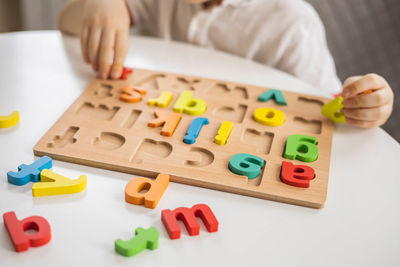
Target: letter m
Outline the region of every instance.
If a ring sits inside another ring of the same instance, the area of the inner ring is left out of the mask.
[[[199,217],[203,222],[208,232],[218,232],[218,222],[216,218],[210,208],[210,207],[204,204],[198,204],[190,208],[182,207],[171,210],[167,209],[162,211],[162,221],[171,239],[179,239],[181,234],[181,230],[178,221],[179,220],[183,222],[190,236],[198,235],[200,231],[200,225],[196,218]]]

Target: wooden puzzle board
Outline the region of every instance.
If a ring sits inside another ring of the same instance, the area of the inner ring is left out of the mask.
[[[34,147],[34,153],[39,156],[47,155],[55,159],[148,177],[155,177],[159,173],[171,174],[171,181],[260,198],[317,208],[321,208],[325,202],[328,182],[333,125],[331,121],[321,115],[321,107],[330,99],[290,92],[282,90],[288,106],[279,106],[272,100],[264,103],[257,101],[258,96],[269,89],[260,87],[163,72],[135,69],[133,74],[129,75],[127,80],[110,81],[94,79],[82,94],[47,132]],[[154,119],[154,110],[161,109],[168,113],[172,112],[174,104],[181,92],[187,90],[193,91],[193,97],[205,100],[207,104],[207,111],[199,116],[209,118],[210,124],[203,127],[195,143],[190,145],[182,142],[191,121],[198,116],[182,114],[182,119],[172,137],[160,136],[161,128],[149,128],[146,123]],[[309,163],[284,159],[283,154],[287,137],[293,134],[303,134],[316,137],[318,141],[319,156],[316,161]],[[281,164],[283,160],[312,167],[316,174],[309,188],[298,188],[283,183],[280,179]],[[252,179],[232,173],[228,168],[229,159],[237,153],[248,153],[264,159],[266,163],[258,178]],[[271,127],[260,124],[253,119],[254,111],[260,107],[271,107],[284,111],[286,118],[285,124],[277,127]],[[140,103],[128,103],[120,100],[119,96],[125,86],[137,86],[148,90]],[[226,145],[216,145],[214,139],[223,120],[233,121],[234,126]],[[156,98],[164,91],[172,91],[173,99],[165,109],[147,105],[148,98]]]

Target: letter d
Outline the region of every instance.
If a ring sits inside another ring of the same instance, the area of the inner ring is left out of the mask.
[[[125,190],[125,198],[126,202],[137,205],[142,205],[143,203],[145,207],[154,209],[157,205],[167,187],[169,183],[169,175],[163,174],[159,174],[155,180],[149,179],[150,178],[138,177],[133,179],[126,185]],[[141,193],[139,192],[144,189],[148,189],[147,193]]]

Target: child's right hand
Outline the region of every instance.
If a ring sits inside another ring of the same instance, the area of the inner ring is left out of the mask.
[[[83,57],[86,62],[92,65],[93,69],[98,72],[101,79],[106,79],[110,77],[113,79],[119,79],[122,73],[125,58],[128,50],[128,46],[130,21],[130,16],[126,4],[124,0],[84,0],[81,34],[81,45]]]
[[[344,99],[343,103],[344,107],[343,111],[346,117],[346,122],[357,127],[364,128],[371,128],[383,125],[391,115],[393,107],[394,97],[393,91],[387,81],[382,77],[376,74],[366,74],[368,75],[350,77],[345,81],[342,95]]]

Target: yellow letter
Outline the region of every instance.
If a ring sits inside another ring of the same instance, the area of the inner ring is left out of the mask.
[[[218,131],[218,133],[215,137],[215,143],[219,145],[225,145],[230,135],[233,128],[233,123],[229,121],[223,121],[223,122]]]
[[[340,112],[340,111],[343,107],[342,101],[343,103],[343,97],[339,96],[322,107],[322,114],[325,116],[329,117],[333,122],[338,123],[345,123],[346,121],[345,117],[343,112]]]
[[[10,114],[11,115],[5,116],[0,116],[0,128],[7,128],[12,126],[19,122],[19,112],[15,111]]]
[[[148,105],[152,106],[156,106],[164,108],[167,107],[172,99],[173,95],[172,93],[168,91],[165,91],[161,93],[161,94],[158,98],[154,99],[149,99],[148,101]]]
[[[192,92],[188,91],[183,91],[178,99],[175,104],[173,110],[176,112],[181,113],[185,113],[191,115],[199,115],[205,112],[207,107],[207,105],[205,101],[199,98],[192,98]]]
[[[41,182],[35,183],[32,187],[32,193],[34,197],[41,196],[55,195],[62,194],[68,194],[77,193],[83,191],[86,186],[87,182],[87,178],[85,175],[81,175],[78,179],[72,180],[46,169],[44,169],[40,174],[40,178]]]
[[[269,126],[273,126],[273,127],[282,125],[285,121],[285,116],[283,112],[279,110],[271,108],[259,108],[255,111],[254,115],[254,119],[258,122],[265,125]]]

